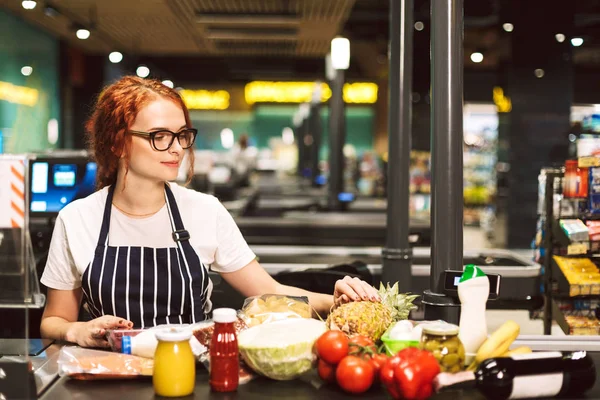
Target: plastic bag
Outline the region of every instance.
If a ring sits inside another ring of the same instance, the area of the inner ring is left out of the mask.
[[[191,325],[190,328],[192,330],[193,336],[197,339],[200,344],[204,346],[208,349],[210,348],[210,344],[214,330],[214,322],[211,320],[207,320],[205,321],[199,322]],[[237,336],[242,331],[248,328],[247,324],[245,322],[241,317],[240,313],[238,313],[238,319],[234,322],[234,326]]]
[[[58,372],[59,376],[67,376],[74,379],[84,380],[101,379],[130,379],[145,376],[152,376],[153,371],[154,361],[151,359],[106,351],[88,349],[72,346],[66,346],[60,349],[58,360]]]
[[[299,297],[269,294],[265,295],[250,297],[245,300],[240,315],[249,327],[252,327],[260,324],[292,318],[311,318],[312,312],[307,297]]]

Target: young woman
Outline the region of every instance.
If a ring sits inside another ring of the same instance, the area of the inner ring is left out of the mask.
[[[41,324],[42,336],[76,343],[82,346],[107,347],[104,333],[107,329],[148,327],[168,323],[190,323],[205,319],[212,306],[210,299],[212,287],[208,274],[208,267],[217,272],[234,288],[246,297],[267,294],[278,294],[307,296],[312,307],[323,316],[336,304],[360,300],[379,301],[376,290],[364,281],[347,277],[336,282],[333,297],[279,284],[260,266],[230,215],[215,197],[200,193],[173,183],[185,152],[193,160],[192,148],[197,132],[191,125],[188,110],[177,92],[156,81],[132,77],[124,77],[104,90],[100,95],[92,115],[86,126],[91,150],[97,164],[98,191],[84,199],[74,201],[61,211],[56,221],[48,258],[41,282],[48,287],[47,302]],[[77,322],[82,298],[93,318],[86,322]]]

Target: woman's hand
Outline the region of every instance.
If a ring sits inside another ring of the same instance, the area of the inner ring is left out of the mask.
[[[334,292],[334,307],[353,301],[374,301],[378,302],[381,300],[376,289],[370,284],[355,277],[345,276],[344,278],[336,282]]]
[[[96,347],[105,348],[110,346],[105,336],[107,330],[114,329],[130,329],[133,327],[133,323],[125,319],[109,315],[104,315],[104,316],[85,322],[77,322],[72,324],[69,328],[66,334],[66,340],[70,342],[76,343],[80,346],[85,347]]]

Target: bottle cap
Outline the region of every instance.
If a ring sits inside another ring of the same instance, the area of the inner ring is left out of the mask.
[[[442,322],[438,323],[425,324],[421,324],[422,328],[422,332],[427,334],[434,335],[440,335],[438,336],[447,335],[457,335],[459,332],[459,326],[453,324]]]
[[[237,319],[237,314],[236,310],[229,308],[218,308],[213,311],[213,321],[216,323],[234,323]]]
[[[155,335],[157,340],[162,341],[173,342],[177,342],[186,341],[190,339],[192,335],[192,330],[185,328],[166,328],[162,329],[157,329]]]
[[[473,264],[469,264],[464,267],[464,270],[459,282],[460,283],[476,277],[485,277],[486,275],[481,269]]]

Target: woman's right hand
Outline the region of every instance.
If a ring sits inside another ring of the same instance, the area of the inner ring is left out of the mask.
[[[77,322],[72,324],[69,328],[66,334],[66,340],[70,342],[75,343],[83,347],[94,347],[105,348],[110,346],[105,335],[107,330],[116,329],[130,329],[133,327],[133,323],[125,319],[109,315],[104,315],[104,316],[85,322]]]

